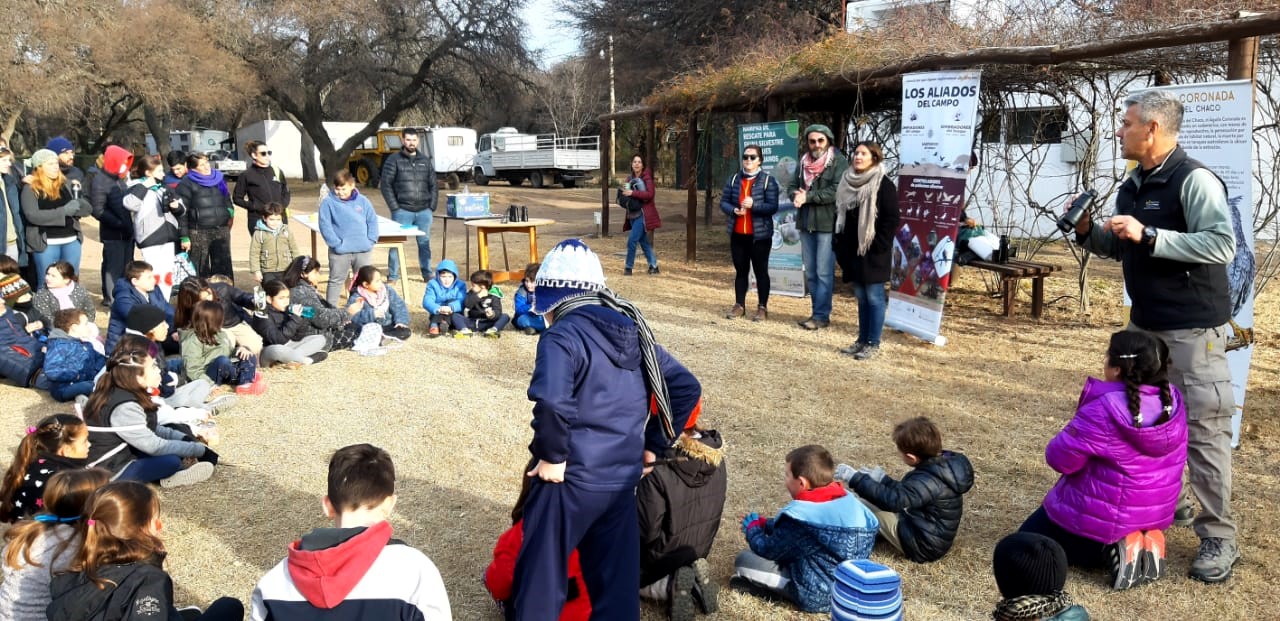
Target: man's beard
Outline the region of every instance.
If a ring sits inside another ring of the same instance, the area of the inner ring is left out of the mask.
[[[414,146],[405,145],[404,147],[405,151],[411,154],[415,153],[417,152],[417,148],[418,147]]]

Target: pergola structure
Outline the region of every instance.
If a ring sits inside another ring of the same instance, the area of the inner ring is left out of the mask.
[[[1238,14],[1235,18],[1170,28],[1136,35],[1076,44],[981,48],[953,54],[932,54],[820,80],[805,78],[748,91],[736,96],[681,103],[640,105],[598,117],[601,125],[600,142],[602,152],[611,152],[609,122],[628,119],[643,119],[643,151],[646,163],[654,161],[657,119],[683,120],[687,128],[681,146],[685,185],[687,192],[686,261],[696,261],[697,219],[697,166],[696,139],[699,115],[711,113],[743,113],[753,122],[780,121],[787,106],[800,111],[839,111],[843,101],[846,112],[837,112],[833,130],[839,144],[848,121],[847,103],[851,95],[882,104],[898,101],[902,75],[909,72],[991,66],[1019,66],[1029,68],[1064,65],[1143,51],[1224,42],[1228,45],[1227,79],[1256,79],[1260,37],[1280,33],[1280,10],[1263,13]],[[612,200],[610,183],[614,162],[610,161],[608,174],[602,175],[600,216],[602,236],[610,236],[610,207]],[[709,185],[706,196],[709,203],[711,194]]]

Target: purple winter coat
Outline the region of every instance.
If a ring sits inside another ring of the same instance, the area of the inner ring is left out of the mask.
[[[1171,525],[1182,485],[1182,474],[1187,458],[1187,431],[1186,412],[1181,393],[1172,385],[1173,411],[1170,420],[1153,427],[1135,427],[1128,407],[1124,383],[1099,380],[1091,377],[1084,387],[1074,419],[1046,446],[1046,462],[1062,475],[1046,496],[1043,505],[1053,522],[1073,533],[1105,544],[1114,543],[1135,530],[1163,530]],[[1159,418],[1162,408],[1157,387],[1143,385],[1140,410],[1145,420],[1152,421]]]

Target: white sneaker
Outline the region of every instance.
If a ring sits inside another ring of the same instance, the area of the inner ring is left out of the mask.
[[[166,488],[185,486],[202,482],[211,478],[214,471],[214,464],[207,462],[198,462],[188,468],[180,471],[171,476],[160,481],[160,486]]]

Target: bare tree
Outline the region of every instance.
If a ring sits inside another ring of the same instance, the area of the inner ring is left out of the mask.
[[[607,109],[605,82],[594,77],[585,58],[579,56],[564,60],[539,76],[534,91],[546,114],[555,133],[559,135],[577,135]]]

